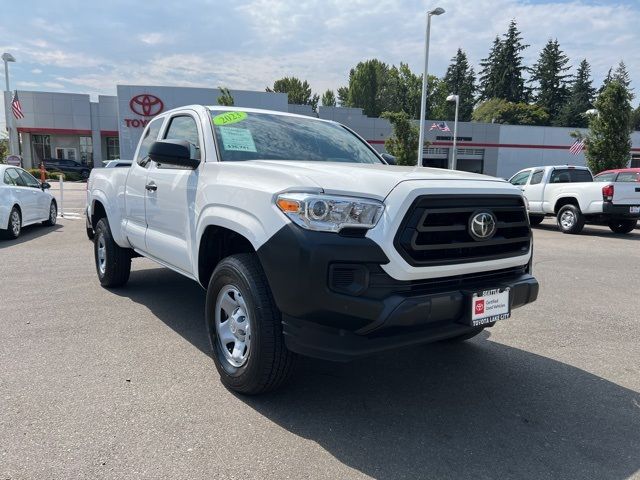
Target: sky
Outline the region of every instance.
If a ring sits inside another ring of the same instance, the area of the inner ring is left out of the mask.
[[[548,38],[556,38],[575,68],[583,57],[591,63],[595,84],[599,85],[609,68],[624,59],[636,90],[640,93],[640,0],[234,0],[127,1],[117,0],[49,0],[45,1],[9,0],[0,17],[0,52],[11,52],[18,61],[10,65],[11,89],[52,91],[114,95],[118,84],[140,84],[213,87],[262,90],[279,78],[292,75],[308,80],[316,93],[346,85],[350,68],[362,60],[378,58],[390,64],[408,63],[415,72],[422,72],[425,20],[425,12],[439,6],[447,12],[432,20],[429,72],[442,77],[451,58],[459,47],[466,51],[475,68],[487,54],[495,35],[505,33],[510,19],[515,19],[529,48],[524,51],[525,63],[532,66]]]

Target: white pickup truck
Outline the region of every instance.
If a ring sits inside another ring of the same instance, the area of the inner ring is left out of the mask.
[[[287,113],[225,107],[188,106],[162,113],[146,125],[130,168],[93,169],[88,184],[88,221],[94,237],[95,262],[99,280],[104,287],[120,287],[128,281],[133,256],[144,256],[194,280],[207,290],[205,319],[214,361],[225,386],[239,392],[254,394],[278,387],[290,373],[297,353],[341,362],[388,349],[442,340],[470,338],[538,297],[538,283],[532,275],[532,240],[524,199],[519,189],[500,179],[462,172],[388,165],[362,138],[338,123]]]
[[[545,216],[555,216],[560,230],[565,233],[576,234],[580,233],[586,223],[605,224],[615,233],[629,233],[634,229],[640,216],[640,187],[634,182],[595,182],[588,167],[565,166],[549,166],[528,168],[517,173],[508,181],[522,190],[528,202],[529,215],[531,224],[536,225],[542,222]]]

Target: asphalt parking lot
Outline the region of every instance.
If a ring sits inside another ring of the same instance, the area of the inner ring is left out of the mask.
[[[236,396],[221,386],[211,359],[203,322],[204,292],[194,283],[145,259],[135,259],[129,286],[109,292],[99,286],[93,266],[92,247],[84,235],[84,220],[67,218],[53,228],[27,227],[18,241],[0,241],[0,479],[159,478],[183,479],[248,478],[377,478],[384,479],[431,478],[626,479],[640,474],[640,230],[628,235],[614,235],[604,227],[587,227],[581,236],[561,235],[549,219],[535,230],[535,273],[541,283],[540,299],[472,341],[457,345],[439,344],[401,350],[343,365],[304,359],[291,385],[278,392],[255,398]]]

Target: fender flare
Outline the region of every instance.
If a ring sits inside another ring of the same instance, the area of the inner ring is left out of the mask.
[[[94,204],[97,200],[103,205],[111,228],[111,232],[115,242],[122,247],[129,248],[130,246],[126,238],[123,233],[121,215],[113,201],[110,201],[108,196],[103,190],[97,189],[93,189],[91,192],[90,202],[88,206],[88,214],[90,218],[93,216]]]

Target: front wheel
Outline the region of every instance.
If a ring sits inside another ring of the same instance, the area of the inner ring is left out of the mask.
[[[97,223],[95,232],[94,249],[94,253],[96,268],[99,280],[103,287],[118,287],[124,285],[128,280],[130,275],[131,261],[131,255],[129,250],[121,247],[115,242],[112,236],[107,218],[102,218]]]
[[[530,215],[529,217],[530,225],[532,226],[536,226],[538,225],[544,220],[545,216],[543,215]]]
[[[580,210],[576,205],[569,204],[562,207],[557,214],[557,221],[559,229],[564,233],[571,234],[578,234],[583,230],[585,223],[585,219]]]
[[[22,226],[21,213],[17,207],[13,207],[10,213],[8,221],[7,230],[0,229],[0,234],[8,239],[16,239],[20,235]]]
[[[608,223],[609,227],[614,233],[625,234],[629,233],[635,229],[637,224],[637,219],[630,219],[628,220],[613,220]]]
[[[52,201],[50,205],[49,214],[49,218],[45,221],[41,223],[46,226],[55,226],[57,221],[57,206],[55,201]]]
[[[295,355],[286,348],[282,331],[281,314],[274,301],[263,270],[255,254],[238,254],[227,257],[220,262],[213,273],[208,286],[205,317],[207,329],[213,352],[213,359],[223,384],[231,390],[245,394],[257,394],[278,388],[289,378],[293,370]]]

